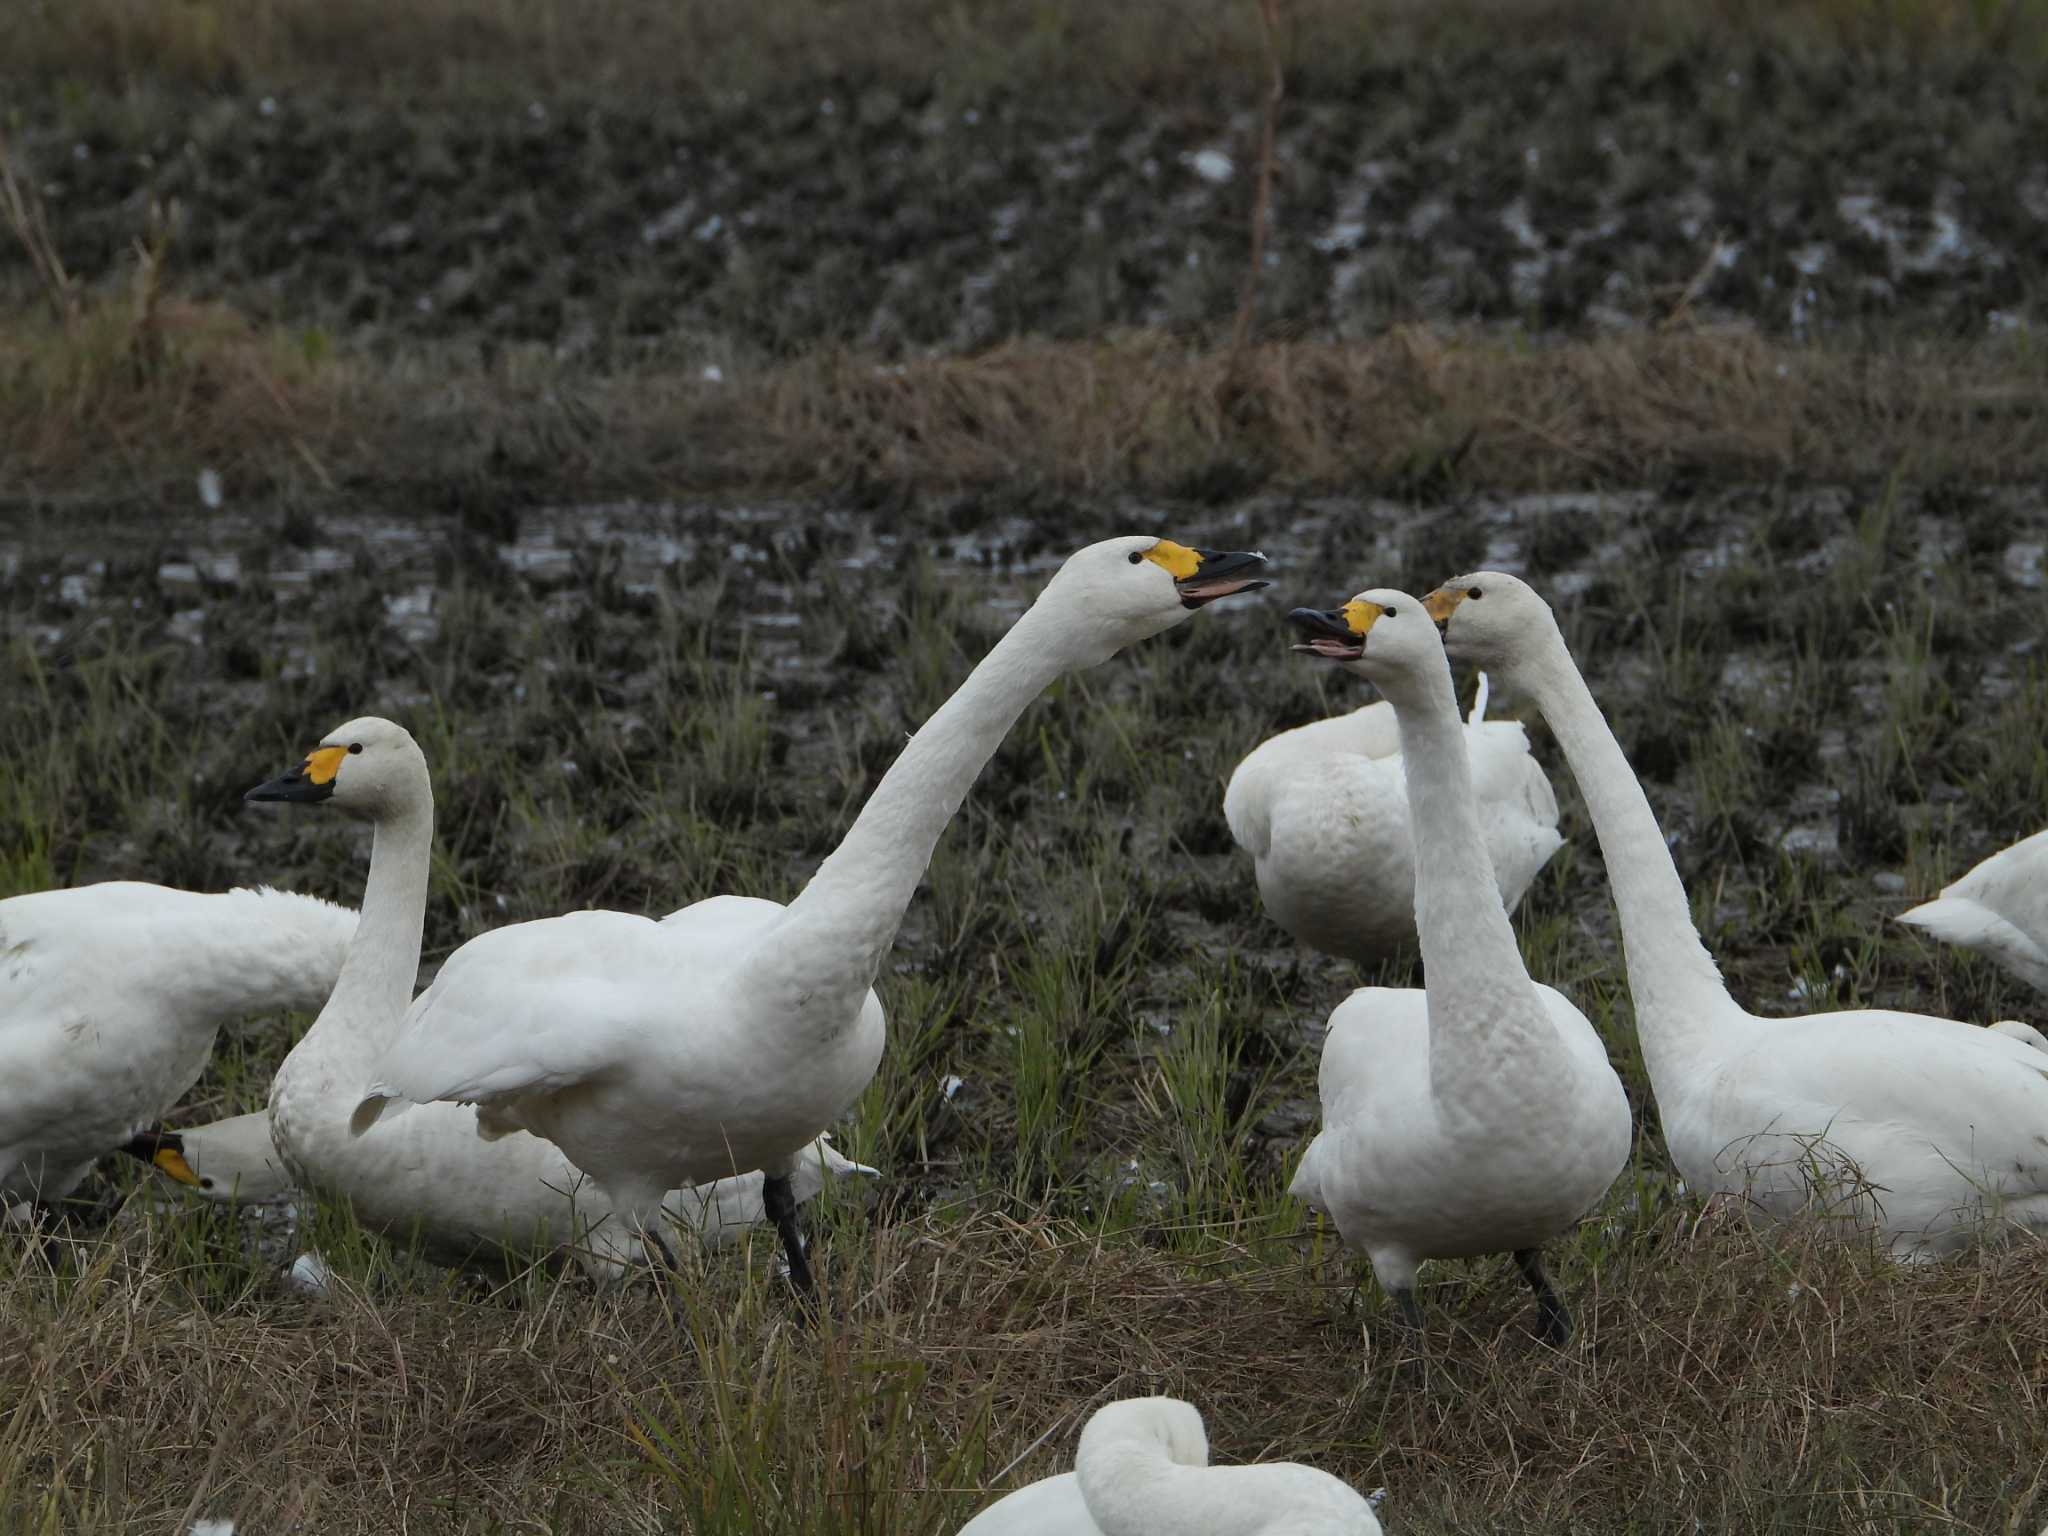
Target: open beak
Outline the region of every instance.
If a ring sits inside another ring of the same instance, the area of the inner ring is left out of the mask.
[[[1194,573],[1175,582],[1184,608],[1195,609],[1219,598],[1265,587],[1268,583],[1260,577],[1268,562],[1261,552],[1216,552],[1194,549],[1198,564]]]
[[[1364,637],[1352,629],[1347,612],[1343,609],[1323,611],[1303,607],[1292,610],[1287,620],[1306,635],[1305,643],[1297,644],[1295,650],[1339,661],[1357,660],[1365,653]]]
[[[322,747],[312,752],[296,770],[256,786],[244,794],[245,801],[270,801],[300,803],[318,803],[333,796],[337,771],[347,749],[340,747]]]

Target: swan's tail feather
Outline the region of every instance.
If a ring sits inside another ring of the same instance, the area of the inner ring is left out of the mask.
[[[380,1083],[367,1089],[350,1117],[349,1132],[352,1137],[360,1137],[381,1121],[395,1118],[412,1107],[412,1102],[401,1097],[396,1090]]]

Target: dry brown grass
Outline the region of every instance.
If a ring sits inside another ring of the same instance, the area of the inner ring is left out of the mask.
[[[477,93],[632,89],[694,93],[748,89],[792,74],[929,85],[963,96],[1047,89],[1154,93],[1227,80],[1234,88],[1263,78],[1259,14],[1242,0],[1152,0],[1143,6],[1028,2],[1021,0],[541,0],[131,0],[41,0],[15,20],[2,70],[38,92],[62,81],[105,89],[331,85],[352,90],[448,90]],[[1994,53],[2020,62],[2048,60],[2048,6],[2031,0],[1514,0],[1290,0],[1279,37],[1283,65],[1301,77],[1340,78],[1366,57],[1492,45],[1506,31],[1525,36],[1683,48],[1718,42],[1890,52],[1925,63]]]
[[[328,356],[300,341],[255,330],[222,306],[119,299],[88,307],[70,328],[32,316],[0,336],[0,494],[27,499],[153,493],[211,466],[245,488],[471,482],[506,475],[539,493],[872,488],[943,492],[1020,481],[1066,490],[1140,489],[1199,496],[1257,486],[1435,491],[1463,482],[1509,489],[1641,482],[1679,471],[1711,478],[1917,476],[2011,482],[2048,474],[2048,360],[2036,348],[1894,343],[1795,346],[1737,333],[1683,332],[1535,345],[1512,337],[1406,328],[1367,343],[1306,342],[1203,349],[1155,333],[1084,343],[1015,343],[978,356],[886,365],[849,353],[819,355],[712,384],[683,369],[598,375],[530,353],[488,365],[428,352],[392,361]]]
[[[941,1536],[1001,1487],[1067,1466],[1079,1422],[1107,1398],[1166,1390],[1202,1404],[1219,1461],[1298,1456],[1388,1495],[1389,1528],[1410,1533],[1461,1530],[2025,1531],[2040,1523],[2048,1448],[2048,1249],[2036,1244],[1943,1267],[1902,1269],[1818,1239],[1769,1242],[1734,1227],[1695,1232],[1670,1215],[1576,1284],[1583,1340],[1560,1354],[1532,1340],[1523,1293],[1494,1265],[1447,1266],[1432,1289],[1428,1361],[1392,1348],[1378,1317],[1349,1310],[1344,1271],[1279,1255],[1261,1263],[1221,1238],[1185,1260],[1051,1223],[984,1218],[843,1229],[832,1244],[832,1315],[817,1338],[791,1326],[777,1287],[733,1261],[624,1295],[535,1280],[490,1300],[417,1293],[358,1278],[321,1303],[220,1286],[161,1229],[84,1250],[78,1275],[17,1269],[0,1320],[0,1364],[10,1411],[0,1441],[12,1530],[178,1530],[196,1514],[233,1515],[245,1529],[846,1532]]]

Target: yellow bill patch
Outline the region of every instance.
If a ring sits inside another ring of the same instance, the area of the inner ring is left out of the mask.
[[[340,745],[318,748],[307,756],[303,770],[305,778],[315,784],[327,784],[334,779],[348,750]]]
[[[1190,579],[1197,574],[1201,563],[1200,556],[1192,549],[1169,540],[1160,539],[1144,557],[1159,564],[1177,581]]]
[[[152,1161],[156,1167],[177,1182],[198,1188],[202,1181],[177,1149],[167,1146],[160,1146],[153,1154]]]
[[[1364,637],[1384,611],[1379,605],[1355,597],[1344,605],[1341,610],[1352,634]]]
[[[1423,607],[1433,621],[1441,626],[1456,607],[1466,596],[1465,591],[1443,587],[1430,593],[1422,599]]]

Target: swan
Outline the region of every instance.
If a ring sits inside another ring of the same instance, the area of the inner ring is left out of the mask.
[[[284,1202],[300,1195],[277,1152],[266,1111],[256,1111],[193,1127],[145,1132],[121,1149],[155,1166],[165,1179],[211,1202],[248,1206]],[[765,1218],[762,1175],[757,1171],[668,1192],[662,1215],[674,1226],[695,1232],[708,1248],[722,1247]],[[524,1186],[525,1205],[510,1191],[496,1191],[488,1213],[479,1214],[476,1223],[525,1231],[551,1226],[559,1217],[560,1198],[539,1178]],[[799,1204],[816,1196],[829,1183],[878,1174],[879,1169],[847,1159],[823,1137],[804,1156],[794,1181]],[[479,1145],[469,1125],[457,1126],[467,1148]],[[515,1139],[507,1150],[519,1150]]]
[[[319,1008],[333,984],[358,921],[353,911],[310,897],[261,888],[204,894],[125,880],[31,893],[0,900],[0,1206],[49,1206],[76,1188],[93,1162],[159,1121],[199,1077],[221,1026],[259,1013]]]
[[[1687,897],[1649,803],[1576,667],[1547,603],[1512,575],[1484,572],[1452,581],[1425,599],[1454,658],[1483,665],[1531,698],[1555,733],[1594,821],[1620,919],[1627,970],[1644,1057],[1670,1154],[1689,1188],[1775,1218],[1791,1218],[1822,1195],[1828,1213],[1879,1236],[1897,1259],[1930,1259],[1957,1252],[1998,1218],[2022,1227],[2048,1227],[2048,1067],[2037,1048],[2002,1031],[1893,1010],[1849,1010],[1791,1018],[1758,1018],[1736,1004],[1694,928]]]
[[[1257,884],[1266,912],[1297,941],[1368,967],[1414,941],[1413,837],[1394,712],[1388,703],[1376,700],[1348,713],[1276,734],[1259,745],[1237,766],[1226,789],[1223,809],[1233,837],[1254,859]],[[1503,906],[1512,910],[1542,867],[1561,845],[1555,796],[1519,721],[1485,721],[1487,686],[1483,673],[1465,736],[1485,844]]]
[[[1364,592],[1330,613],[1298,608],[1289,618],[1308,638],[1298,649],[1336,661],[1376,684],[1394,711],[1416,831],[1414,911],[1426,981],[1423,989],[1360,988],[1332,1013],[1318,1080],[1325,1124],[1302,1157],[1291,1192],[1332,1217],[1347,1244],[1362,1251],[1412,1327],[1422,1322],[1413,1288],[1421,1260],[1510,1252],[1538,1300],[1543,1338],[1560,1344],[1570,1335],[1570,1314],[1543,1274],[1540,1249],[1595,1205],[1627,1162],[1633,1133],[1626,1095],[1596,1031],[1568,998],[1528,977],[1490,865],[1448,662],[1430,614],[1408,594],[1384,589]]]
[[[1987,1026],[1989,1030],[2026,1043],[2039,1050],[2048,1051],[2048,1037],[2035,1027],[2023,1021],[2015,1020],[2001,1020]]]
[[[432,1256],[460,1261],[493,1247],[523,1254],[572,1245],[586,1271],[611,1276],[617,1269],[585,1246],[616,1225],[609,1201],[552,1144],[524,1133],[489,1142],[478,1139],[474,1112],[452,1105],[425,1105],[377,1139],[358,1141],[346,1131],[355,1085],[398,1030],[410,1000],[420,952],[432,840],[432,791],[424,757],[408,732],[391,721],[368,716],[339,727],[295,769],[247,792],[246,800],[328,805],[372,822],[373,844],[362,919],[326,1005],[274,1075],[266,1114],[139,1141],[134,1150],[201,1194],[255,1198],[253,1191],[284,1187],[328,1191],[346,1199],[362,1224],[419,1247]],[[665,1191],[657,1209],[683,1225],[708,1234],[718,1224],[745,1225],[759,1186],[743,1178]],[[812,1196],[831,1178],[876,1170],[846,1160],[820,1138],[792,1157],[793,1199]],[[275,1158],[265,1158],[248,1121],[266,1118]]]
[[[758,1168],[768,1172],[764,1193],[799,1291],[813,1290],[788,1183],[793,1158],[865,1090],[884,1050],[884,1017],[870,986],[941,835],[981,769],[1023,710],[1055,679],[1182,622],[1206,602],[1260,585],[1261,554],[1203,552],[1158,537],[1125,537],[1097,543],[1069,557],[1030,608],[905,747],[835,851],[790,904],[726,895],[698,902],[658,924],[625,913],[589,911],[501,928],[472,940],[454,953],[360,1083],[351,1129],[363,1142],[391,1104],[475,1103],[477,1131],[486,1138],[526,1129],[557,1144],[627,1220],[597,1234],[615,1264],[630,1258],[629,1226],[660,1243],[650,1223],[668,1187]]]
[[[1293,1462],[1211,1467],[1201,1413],[1184,1400],[1149,1396],[1110,1403],[1096,1412],[1083,1429],[1073,1470],[1009,1493],[971,1519],[958,1536],[1375,1536],[1382,1530],[1367,1500],[1335,1476]]]
[[[2048,993],[2048,831],[2041,831],[1985,859],[1931,900],[1900,914],[1897,920],[1922,929],[1941,941],[1983,951],[2000,966],[2042,993]]]

